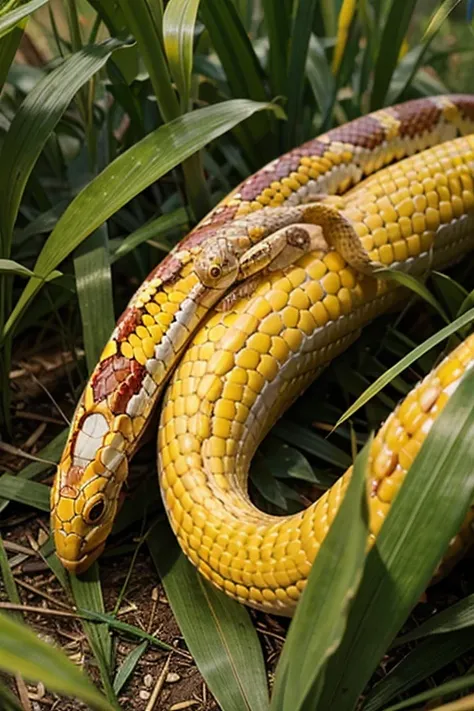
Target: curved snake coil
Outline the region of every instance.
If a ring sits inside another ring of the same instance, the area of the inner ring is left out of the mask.
[[[455,134],[473,131],[474,97],[460,96],[413,101],[354,121],[287,154],[246,181],[175,249],[144,282],[121,318],[79,403],[52,492],[52,526],[58,555],[67,568],[80,573],[100,554],[110,531],[128,465],[167,378],[209,310],[220,300],[225,310],[213,314],[188,347],[168,390],[159,431],[161,483],[168,515],[186,554],[211,581],[241,601],[270,611],[291,614],[320,543],[342,496],[347,475],[305,513],[284,520],[262,514],[249,503],[246,491],[246,472],[255,448],[271,425],[335,355],[345,349],[357,336],[362,325],[403,297],[402,291],[371,275],[375,266],[390,265],[420,273],[433,264],[439,268],[460,258],[474,243],[470,211],[474,204],[473,173],[474,137],[452,140]],[[429,406],[418,404],[425,416],[390,429],[389,447],[379,434],[380,452],[371,461],[372,532],[374,536],[432,418],[452,389],[440,379]],[[341,193],[384,165],[430,146],[434,148],[380,171],[342,198],[317,199],[320,193]],[[473,357],[472,342],[465,350]],[[453,368],[457,381],[461,367]]]

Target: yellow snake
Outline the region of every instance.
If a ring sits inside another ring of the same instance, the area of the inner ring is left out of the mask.
[[[412,101],[362,118],[328,133],[283,156],[247,180],[180,244],[144,282],[121,317],[80,400],[52,490],[52,527],[58,556],[68,570],[82,572],[100,555],[111,528],[129,463],[172,369],[179,364],[164,398],[159,429],[159,467],[162,492],[170,522],[186,555],[210,581],[241,602],[279,614],[291,614],[303,589],[313,560],[341,502],[350,471],[305,512],[285,518],[263,514],[250,503],[246,486],[249,463],[261,439],[287,407],[335,356],[356,339],[362,326],[405,296],[393,283],[373,275],[377,266],[392,266],[418,274],[453,263],[474,246],[474,136],[453,137],[474,131],[474,96],[453,96]],[[474,363],[474,341],[471,337],[413,391],[383,426],[372,447],[368,477],[371,537],[376,536],[392,500],[431,425],[467,367]],[[454,554],[471,531],[467,520],[450,553]],[[357,186],[342,197],[323,197],[328,193],[345,193],[351,185]],[[410,154],[414,155],[381,170],[383,166]]]

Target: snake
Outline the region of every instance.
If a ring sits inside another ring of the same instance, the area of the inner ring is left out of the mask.
[[[123,496],[130,460],[137,450],[164,393],[158,428],[158,466],[163,503],[181,548],[200,573],[228,595],[249,606],[282,615],[292,615],[305,586],[312,564],[341,504],[352,470],[348,471],[312,505],[300,513],[281,517],[263,513],[250,502],[247,487],[248,469],[256,449],[275,422],[318,375],[358,337],[363,326],[407,298],[406,291],[378,271],[388,267],[418,275],[451,265],[474,247],[474,96],[451,95],[413,100],[358,118],[290,151],[245,180],[172,250],[144,281],[121,316],[79,400],[51,491],[51,528],[59,561],[72,573],[81,574],[101,555]],[[371,446],[367,475],[370,543],[374,541],[398,491],[431,426],[465,372],[474,362],[473,336],[459,346],[407,396],[380,429]],[[472,509],[443,561],[454,559],[472,541]]]

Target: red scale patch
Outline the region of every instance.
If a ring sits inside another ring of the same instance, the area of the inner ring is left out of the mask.
[[[449,97],[452,102],[456,105],[466,119],[474,121],[474,97],[467,95],[455,95]]]
[[[426,99],[421,99],[410,103],[409,105],[399,105],[393,108],[393,113],[400,122],[399,132],[400,136],[412,138],[422,133],[426,130],[430,130],[438,121],[442,113],[441,109],[437,107],[434,103]]]
[[[135,331],[137,326],[140,325],[142,317],[142,310],[134,306],[126,308],[120,317],[117,323],[117,341],[120,342],[127,339],[130,334]]]
[[[385,131],[379,121],[369,116],[365,116],[330,131],[328,135],[331,141],[336,141],[344,143],[348,143],[371,150],[382,144],[385,138]]]
[[[102,361],[94,374],[92,380],[92,387],[94,394],[94,401],[99,402],[109,397],[109,405],[113,414],[123,414],[131,397],[139,391],[145,374],[145,367],[134,360],[130,360],[121,355],[116,354]]]

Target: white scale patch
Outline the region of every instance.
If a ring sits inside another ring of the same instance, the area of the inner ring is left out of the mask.
[[[104,436],[109,430],[106,418],[101,413],[91,413],[84,421],[75,441],[72,458],[73,458],[73,466],[84,467],[88,465],[95,458],[97,451],[100,447]]]

